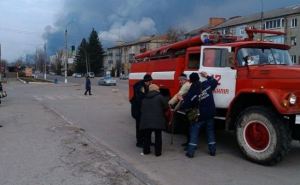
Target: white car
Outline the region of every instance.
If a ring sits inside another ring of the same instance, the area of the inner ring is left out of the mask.
[[[75,73],[72,75],[76,78],[81,78],[83,76],[79,73]]]
[[[100,77],[99,82],[98,80],[98,85],[109,85],[116,86],[116,80],[111,77]]]
[[[88,72],[88,76],[91,78],[94,78],[95,76],[94,72]]]

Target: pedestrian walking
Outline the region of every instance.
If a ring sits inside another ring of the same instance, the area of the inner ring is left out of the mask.
[[[91,82],[89,76],[88,75],[86,76],[85,87],[86,91],[85,91],[84,95],[87,95],[88,92],[90,96],[91,94],[92,96],[91,92]]]
[[[136,146],[139,147],[143,147],[144,141],[144,134],[142,130],[140,130],[141,109],[142,100],[144,99],[145,95],[146,94],[147,94],[149,90],[149,86],[152,82],[152,78],[151,75],[147,74],[143,77],[143,80],[141,80],[135,83],[133,87],[133,90],[134,94],[131,100],[130,99],[131,105],[131,113],[132,117],[136,120]]]
[[[162,153],[162,130],[166,129],[166,123],[165,112],[168,108],[167,99],[160,94],[159,87],[155,84],[151,84],[149,87],[149,91],[145,96],[145,97],[142,102],[141,109],[141,117],[140,130],[144,130],[145,137],[144,138],[143,154],[147,155],[151,152],[150,148],[151,142],[151,135],[153,131],[155,135],[155,144],[154,142],[155,150],[155,155],[159,157]]]
[[[200,75],[205,78],[207,79],[201,83],[201,92],[200,97],[196,97],[199,101],[198,110],[199,108],[200,115],[197,120],[193,123],[191,124],[190,133],[190,140],[187,149],[186,156],[193,159],[195,151],[197,147],[199,139],[199,131],[202,127],[206,127],[206,132],[208,147],[209,154],[212,156],[215,156],[216,152],[215,127],[214,126],[214,118],[216,110],[213,96],[213,92],[217,86],[218,84],[217,80],[216,80],[211,76],[207,76],[209,75],[205,72],[201,72]],[[191,102],[192,101],[187,101],[185,105],[186,106],[190,106]],[[199,76],[198,79],[199,81]]]

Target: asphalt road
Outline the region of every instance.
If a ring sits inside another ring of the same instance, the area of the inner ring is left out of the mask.
[[[207,148],[204,137],[201,137],[201,141],[194,159],[185,158],[181,145],[184,141],[184,137],[180,135],[176,135],[174,139],[174,144],[170,146],[170,135],[166,133],[163,136],[163,153],[161,157],[155,157],[154,155],[144,156],[140,155],[141,149],[135,147],[135,123],[130,114],[130,105],[128,101],[128,89],[127,80],[118,81],[117,87],[111,87],[92,85],[92,96],[83,96],[84,84],[83,79],[73,79],[75,83],[70,83],[66,85],[64,83],[45,85],[33,85],[29,84],[22,88],[22,92],[27,95],[25,97],[36,101],[52,110],[54,110],[63,118],[71,124],[84,129],[93,139],[110,149],[128,163],[127,168],[137,172],[136,176],[142,179],[151,179],[154,184],[173,185],[180,185],[185,184],[194,185],[251,185],[255,184],[274,185],[280,185],[285,184],[294,185],[299,184],[300,180],[299,172],[300,168],[300,143],[294,140],[290,153],[282,162],[275,166],[269,167],[258,165],[245,160],[237,147],[234,134],[217,130],[217,154],[214,158],[207,154]]]
[[[62,88],[66,90],[68,86],[57,86],[53,89],[53,85],[31,85],[25,84],[15,81],[9,81],[8,84],[3,84],[4,88],[8,93],[8,97],[3,100],[0,109],[0,176],[0,185],[88,185],[111,184],[142,185],[151,182],[136,177],[136,174],[128,170],[126,162],[113,153],[114,152],[91,137],[82,129],[68,121],[64,116],[57,112],[42,101],[36,93],[44,91],[45,95],[53,90]],[[45,97],[50,98],[49,94]]]

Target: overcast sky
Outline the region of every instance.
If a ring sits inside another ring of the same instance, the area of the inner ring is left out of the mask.
[[[18,58],[23,57],[27,54],[34,53],[37,48],[42,48],[46,42],[49,55],[64,47],[64,30],[68,29],[68,45],[77,45],[81,42],[82,38],[87,38],[93,27],[99,33],[100,39],[104,44],[104,46],[111,44],[118,40],[127,41],[135,39],[143,35],[158,34],[162,34],[170,27],[178,27],[186,30],[190,30],[207,24],[209,17],[223,17],[227,18],[239,15],[243,16],[253,14],[261,11],[261,0],[158,0],[0,0],[0,41],[2,50],[1,58],[6,59],[12,62]],[[300,4],[300,0],[263,0],[264,10],[268,10],[287,6],[291,5]]]

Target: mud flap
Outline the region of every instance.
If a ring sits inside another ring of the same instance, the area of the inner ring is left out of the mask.
[[[293,121],[292,126],[292,138],[296,140],[299,140],[300,142],[300,115],[296,115],[295,119],[293,120],[291,121]]]

